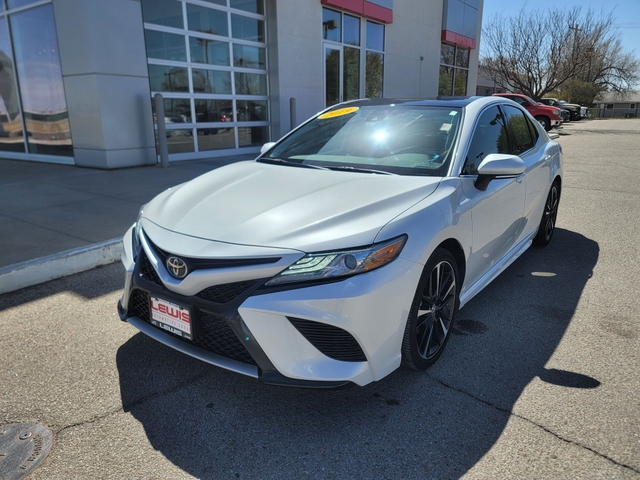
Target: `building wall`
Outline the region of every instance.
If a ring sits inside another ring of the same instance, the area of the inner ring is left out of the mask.
[[[53,0],[63,76],[70,118],[75,160],[76,165],[103,168],[113,168],[156,163],[156,157],[150,95],[140,1],[136,0]]]
[[[323,90],[324,86],[323,67],[322,26],[322,6],[319,0],[300,2],[300,0],[269,0],[267,7],[270,38],[275,44],[269,44],[270,64],[271,68],[270,79],[272,114],[272,139],[275,140],[291,130],[290,119],[290,98],[296,98],[296,116],[298,124],[323,109]],[[274,59],[277,63],[277,68],[274,68]],[[275,111],[280,115],[276,120]]]
[[[483,6],[483,0],[478,0],[477,3],[478,11],[477,18],[476,33],[475,37],[476,41],[476,48],[471,50],[470,54],[469,69],[469,73],[467,87],[467,95],[470,96],[476,95],[476,86],[478,81],[479,59],[479,48],[481,39]]]
[[[394,3],[394,22],[386,27],[386,42],[384,88],[384,96],[390,98],[420,98],[437,96],[440,56],[440,39],[442,27],[443,0],[399,0]]]

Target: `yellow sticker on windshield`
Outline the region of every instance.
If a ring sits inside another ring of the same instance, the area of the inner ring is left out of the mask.
[[[349,108],[344,108],[336,110],[331,111],[321,115],[317,118],[321,119],[325,119],[346,115],[354,112],[360,109],[358,108],[360,107],[347,107]]]

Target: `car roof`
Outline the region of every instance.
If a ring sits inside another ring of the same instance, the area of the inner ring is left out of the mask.
[[[377,99],[371,99],[357,100],[341,103],[341,106],[347,105],[356,106],[373,106],[396,105],[400,104],[410,106],[437,106],[444,107],[463,108],[474,102],[487,97],[472,96],[470,97],[445,97],[426,99],[389,99],[385,98]]]

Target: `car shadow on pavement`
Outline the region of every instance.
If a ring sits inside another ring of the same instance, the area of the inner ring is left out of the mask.
[[[82,283],[74,280],[75,275],[52,280],[45,283],[23,288],[16,291],[0,294],[0,311],[15,307],[67,292],[88,300],[94,299],[121,290],[124,276],[124,271],[120,261],[109,265],[101,266],[79,273],[83,278]],[[123,272],[118,274],[114,272]]]
[[[598,388],[598,380],[578,372],[545,367],[564,335],[600,254],[597,243],[577,233],[557,228],[550,247],[529,250],[460,312],[455,333],[438,363],[426,372],[414,372],[401,368],[379,382],[364,387],[327,391],[270,387],[262,385],[259,381],[212,367],[170,349],[139,333],[118,349],[117,359],[123,408],[141,423],[152,446],[183,471],[200,478],[446,478],[459,477],[473,467],[496,443],[511,416],[510,412],[527,385],[538,377],[552,388]]]

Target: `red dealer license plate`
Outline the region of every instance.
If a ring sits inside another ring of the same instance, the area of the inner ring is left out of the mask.
[[[191,340],[193,339],[192,332],[191,313],[189,309],[158,297],[150,296],[151,324],[175,334]]]

